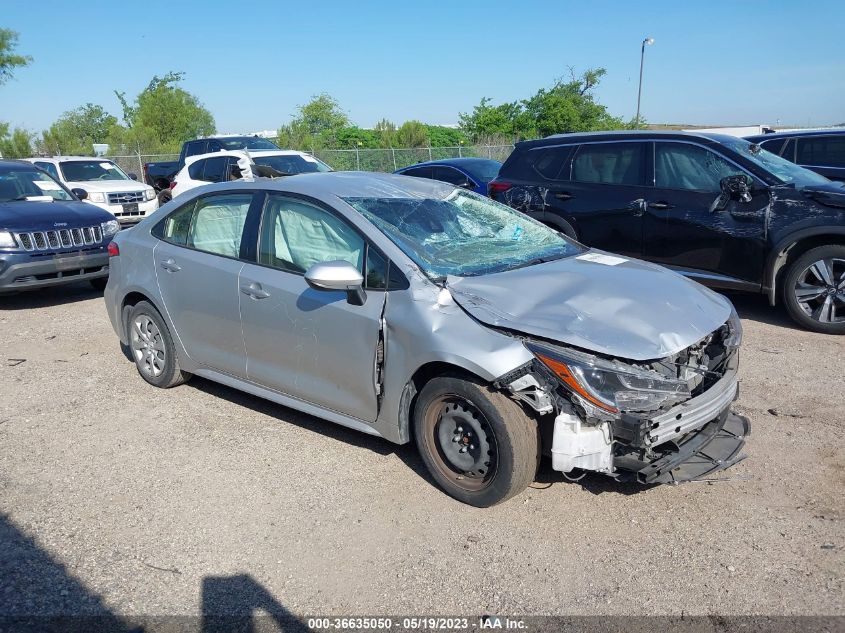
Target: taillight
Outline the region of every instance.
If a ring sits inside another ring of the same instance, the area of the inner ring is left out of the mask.
[[[172,190],[177,184],[175,180],[170,182],[169,187]]]
[[[120,255],[120,251],[118,245],[113,241],[107,245],[107,250],[109,257],[115,257]]]
[[[501,193],[508,190],[513,186],[512,183],[497,181],[492,182],[488,183],[488,196],[493,197],[493,194],[497,193]]]

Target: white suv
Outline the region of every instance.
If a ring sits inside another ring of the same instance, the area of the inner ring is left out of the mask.
[[[122,225],[134,224],[158,208],[158,201],[153,187],[137,181],[134,174],[127,174],[118,166],[109,160],[95,157],[82,157],[58,156],[25,159],[47,172],[70,189],[83,189],[87,195],[84,200],[112,213]]]
[[[224,150],[216,152],[191,156],[185,159],[185,165],[174,178],[171,188],[173,197],[192,189],[206,184],[241,179],[243,170],[248,167],[252,172],[252,176],[282,176],[313,172],[325,172],[332,171],[331,167],[311,155],[293,150]]]

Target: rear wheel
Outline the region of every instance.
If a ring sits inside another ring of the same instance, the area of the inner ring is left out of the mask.
[[[540,441],[536,422],[527,416],[519,405],[502,394],[482,384],[455,377],[437,377],[428,382],[418,396],[414,414],[414,427],[417,445],[423,460],[434,479],[449,495],[465,503],[479,507],[488,507],[501,502],[522,491],[534,480],[540,458]]]
[[[132,308],[127,321],[129,336],[129,346],[132,357],[141,376],[152,385],[163,388],[168,388],[181,384],[192,375],[181,370],[171,335],[158,311],[146,301],[141,301]]]
[[[158,200],[160,205],[163,205],[172,200],[173,197],[170,189],[166,188],[161,190],[158,195]]]
[[[829,245],[812,249],[795,260],[788,269],[783,283],[783,299],[790,316],[798,323],[809,330],[831,334],[845,334],[845,246],[837,245]]]

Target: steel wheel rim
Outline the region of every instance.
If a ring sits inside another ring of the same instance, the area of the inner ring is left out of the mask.
[[[160,330],[152,319],[146,315],[140,315],[133,320],[131,332],[131,347],[134,359],[140,370],[146,375],[153,378],[157,377],[163,373],[166,367],[166,353]]]
[[[489,422],[482,412],[468,400],[459,396],[450,394],[436,399],[428,408],[425,415],[426,442],[432,446],[431,454],[437,470],[445,477],[462,489],[472,492],[481,491],[490,485],[496,473],[498,452],[495,435]]]
[[[845,259],[839,258],[826,258],[817,261],[806,267],[799,275],[793,290],[796,301],[803,312],[812,319],[821,323],[845,323]]]

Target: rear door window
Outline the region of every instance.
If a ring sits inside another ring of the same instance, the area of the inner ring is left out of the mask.
[[[442,166],[437,166],[433,168],[433,179],[449,183],[458,186],[462,186],[470,180],[467,176],[458,170],[450,167]]]
[[[186,245],[202,251],[234,258],[239,257],[244,225],[253,196],[250,192],[207,196],[199,199],[195,206]]]
[[[655,147],[655,184],[656,188],[712,192],[721,192],[720,180],[733,175],[746,175],[741,169],[708,149],[687,143],[674,143],[656,142]]]
[[[402,175],[432,179],[433,177],[433,171],[431,166],[427,166],[425,167],[417,167],[408,169],[402,173]]]
[[[760,144],[762,148],[776,155],[780,155],[786,139],[774,139],[761,142]]]
[[[204,159],[193,162],[189,165],[188,169],[188,173],[189,177],[193,180],[203,180],[203,172],[205,165],[206,160]]]
[[[206,159],[205,163],[202,180],[213,183],[222,182],[226,177],[227,156],[222,156]]]
[[[579,182],[603,184],[624,185],[644,185],[645,162],[644,143],[598,143],[591,145],[583,145],[578,149],[572,162],[571,175],[571,180]]]
[[[568,159],[572,151],[572,146],[565,147],[554,147],[532,152],[532,161],[534,169],[543,177],[550,180],[569,180],[569,170],[564,168],[568,163]]]
[[[185,149],[185,157],[206,153],[207,142],[203,140],[199,141],[192,141],[187,143]]]
[[[845,135],[841,136],[829,136],[803,137],[797,139],[797,155],[796,162],[801,165],[845,168]]]

